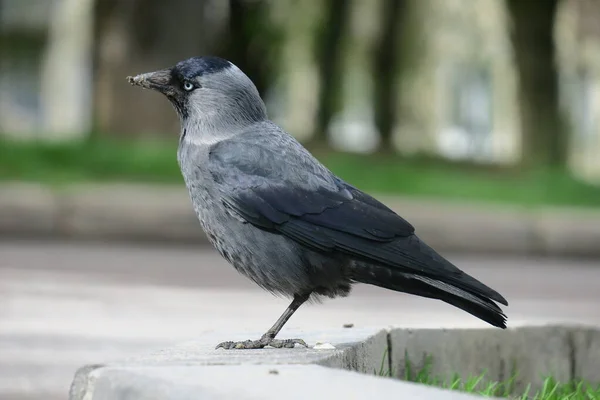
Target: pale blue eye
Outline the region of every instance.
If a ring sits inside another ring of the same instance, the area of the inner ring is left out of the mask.
[[[183,85],[183,89],[187,91],[190,91],[194,89],[194,85],[190,82],[185,82]]]

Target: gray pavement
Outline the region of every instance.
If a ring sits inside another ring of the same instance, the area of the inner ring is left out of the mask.
[[[267,328],[287,305],[287,301],[263,292],[237,273],[207,247],[141,246],[96,243],[0,241],[0,399],[34,398],[65,399],[75,369],[84,364],[104,362],[142,354],[188,340],[202,334],[230,331],[236,338],[243,331],[259,332]],[[573,322],[600,326],[600,291],[596,290],[600,277],[600,262],[516,257],[450,256],[460,267],[500,291],[510,302],[507,312],[510,326],[556,322]],[[483,323],[462,312],[440,302],[418,298],[363,285],[357,287],[349,298],[332,300],[304,307],[290,320],[286,330],[341,329],[344,323],[353,323],[357,328],[374,327],[486,327]]]

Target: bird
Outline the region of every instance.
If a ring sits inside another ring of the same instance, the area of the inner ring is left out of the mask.
[[[169,100],[181,121],[177,160],[195,212],[208,240],[235,269],[269,292],[290,298],[291,302],[271,328],[258,339],[221,342],[215,348],[231,349],[290,348],[307,345],[303,339],[276,339],[277,334],[301,305],[308,301],[347,296],[354,284],[363,283],[413,295],[439,300],[463,310],[496,327],[505,329],[507,317],[497,303],[508,306],[507,300],[499,293],[461,270],[434,250],[416,235],[413,225],[378,200],[335,175],[312,155],[300,142],[269,119],[265,104],[252,80],[232,62],[215,56],[200,56],[183,60],[168,68],[126,77],[130,84],[162,93]]]

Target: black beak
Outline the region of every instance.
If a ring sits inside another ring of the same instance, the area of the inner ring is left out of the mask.
[[[127,79],[130,84],[143,87],[144,88],[156,90],[166,95],[168,95],[172,91],[172,87],[171,83],[172,77],[170,69],[166,69],[157,71],[146,73],[135,76],[128,76]]]

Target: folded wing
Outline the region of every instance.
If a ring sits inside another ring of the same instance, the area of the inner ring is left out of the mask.
[[[224,204],[248,222],[256,226],[285,236],[313,250],[320,252],[341,252],[358,260],[379,265],[399,274],[414,274],[423,278],[420,282],[438,282],[454,286],[465,292],[507,304],[506,300],[498,293],[460,270],[429,247],[416,236],[412,225],[384,205],[373,198],[339,179],[315,160],[301,147],[292,152],[288,142],[280,152],[271,144],[265,145],[259,140],[248,140],[243,141],[223,141],[213,146],[210,157],[210,170],[219,186]]]

